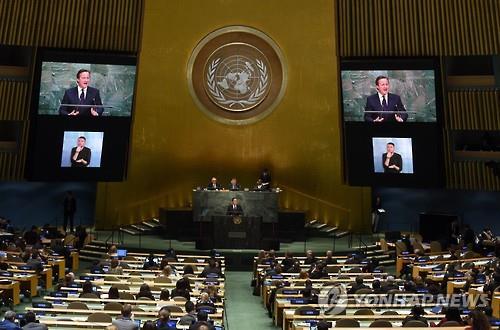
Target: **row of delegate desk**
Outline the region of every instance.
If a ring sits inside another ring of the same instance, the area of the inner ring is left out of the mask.
[[[123,268],[123,274],[82,273],[80,279],[76,279],[74,285],[67,287],[61,287],[59,291],[44,297],[48,306],[38,307],[27,307],[26,309],[37,313],[41,322],[51,326],[56,326],[80,328],[104,328],[110,324],[109,322],[90,322],[86,320],[92,313],[106,313],[113,319],[120,314],[120,310],[104,310],[106,303],[130,303],[133,307],[134,318],[143,321],[156,319],[158,311],[162,306],[177,306],[171,314],[171,318],[178,318],[185,315],[184,300],[174,299],[167,301],[158,301],[161,289],[166,288],[170,290],[174,288],[176,280],[182,275],[182,270],[179,269],[179,276],[173,276],[171,282],[155,281],[162,270],[148,270],[140,269],[149,254],[135,254],[129,253],[126,262],[129,268]],[[224,278],[202,278],[195,275],[189,278],[194,288],[191,293],[192,299],[198,297],[204,288],[210,285],[217,287],[219,296],[224,300]],[[189,264],[195,268],[195,272],[200,273],[200,268],[207,265],[208,256],[185,255],[177,257],[179,261],[168,264],[180,268]],[[89,279],[100,294],[100,298],[85,298],[79,297],[82,284]],[[153,295],[157,300],[137,300],[132,296],[139,292],[139,288],[144,282],[151,286]],[[215,313],[209,315],[216,324],[223,324],[223,303],[218,301],[215,305]],[[107,292],[111,286],[119,287],[120,294],[133,299],[107,299]],[[86,303],[86,308],[81,309],[68,308],[72,302]],[[218,257],[219,262],[224,266],[225,262],[223,257]],[[159,260],[163,255],[157,255]],[[181,329],[187,327],[177,327]]]
[[[435,253],[433,254],[427,254],[430,260],[426,261],[419,261],[417,256],[413,255],[401,255],[397,256],[397,266],[400,270],[406,265],[412,265],[412,277],[415,278],[421,274],[426,273],[428,278],[434,281],[439,282],[443,281],[447,265],[452,263],[462,267],[466,264],[473,264],[475,267],[484,265],[498,259],[494,256],[471,258],[467,259],[445,260],[451,256],[449,253]],[[456,289],[462,289],[466,284],[466,280],[462,277],[451,277],[446,284],[446,293],[450,294],[454,293]],[[493,316],[500,319],[500,293],[495,293],[492,298],[491,306],[493,311]],[[468,294],[481,294],[484,284],[482,283],[477,284],[472,283]],[[467,271],[467,269],[461,269],[463,272]]]
[[[39,277],[43,278],[44,289],[48,290],[52,288],[54,277],[56,281],[60,278],[64,277],[66,266],[65,258],[57,255],[52,255],[44,266],[42,271],[38,272],[27,267],[26,263],[19,261],[10,261],[9,259],[19,260],[12,256],[19,257],[19,252],[3,251],[7,256],[5,261],[10,267],[5,271],[0,271],[0,290],[3,290],[3,297],[11,299],[14,305],[18,305],[20,301],[21,292],[29,291],[32,297],[37,296],[38,294]],[[72,268],[75,272],[79,266],[79,255],[77,251],[71,251]],[[54,270],[57,275],[58,276],[54,276]]]
[[[277,288],[273,285],[279,281],[284,281],[288,282],[290,286],[281,289],[286,290],[287,294],[277,293],[273,308],[274,321],[277,326],[281,325],[283,329],[303,329],[308,327],[303,321],[325,319],[333,321],[344,318],[353,318],[356,310],[369,308],[376,311],[374,315],[356,315],[355,318],[361,321],[362,326],[367,326],[373,321],[377,319],[385,319],[391,321],[394,325],[399,325],[409,312],[412,305],[406,305],[402,303],[398,305],[382,306],[373,306],[366,304],[346,305],[345,315],[326,315],[322,313],[318,315],[297,315],[296,310],[302,306],[308,306],[321,311],[329,306],[317,304],[308,304],[300,299],[305,280],[296,278],[298,274],[282,274],[278,276],[274,276],[261,283],[261,294],[265,305],[268,300],[270,291]],[[340,267],[339,273],[329,273],[329,278],[316,280],[311,280],[314,288],[321,290],[324,284],[333,284],[353,282],[356,276],[360,275],[365,277],[365,284],[368,284],[376,278],[387,275],[378,273],[370,274],[366,274],[348,273],[352,270],[358,269],[363,265],[348,265],[343,263],[342,256],[334,266]],[[258,265],[255,258],[254,272],[262,277],[269,265],[267,264]],[[492,305],[495,315],[498,315],[498,309],[500,294],[493,297]],[[430,313],[425,317],[432,321],[438,321],[444,317],[444,315]],[[385,310],[393,310],[397,308],[399,315],[379,315]],[[485,258],[477,258],[466,262],[476,262],[481,263],[485,261]],[[435,304],[424,306],[428,313]],[[349,299],[355,299],[356,295],[349,295]],[[438,280],[441,275],[437,275],[433,280]],[[407,295],[415,298],[415,293]]]

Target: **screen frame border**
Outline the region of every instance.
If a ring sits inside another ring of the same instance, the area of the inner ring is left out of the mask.
[[[444,160],[443,121],[444,105],[443,100],[444,90],[442,65],[440,57],[436,56],[365,56],[347,56],[339,58],[338,74],[339,112],[339,119],[341,123],[341,137],[343,161],[342,162],[342,176],[344,183],[353,186],[360,186],[360,184],[352,185],[349,179],[350,175],[349,160],[347,147],[349,143],[347,133],[347,125],[353,125],[355,126],[366,122],[349,121],[345,121],[344,115],[344,111],[342,81],[342,70],[409,70],[434,70],[435,82],[436,114],[436,122],[416,122],[404,123],[404,125],[429,125],[437,130],[438,145],[436,147],[439,172],[441,176],[436,184],[429,186],[436,187],[440,187],[444,186],[445,178]],[[374,183],[378,180],[371,179],[361,186],[377,187],[382,185]],[[386,187],[395,187],[422,188],[417,186],[401,184],[390,184]],[[391,130],[392,123],[386,123]],[[413,143],[416,136],[411,136]],[[415,175],[415,162],[414,164],[414,174],[407,175]],[[413,158],[417,157],[414,152]]]
[[[36,141],[39,124],[39,118],[57,118],[60,116],[50,115],[42,115],[38,114],[38,107],[40,92],[40,83],[42,67],[42,62],[55,61],[70,63],[80,63],[120,65],[135,65],[135,76],[132,105],[130,116],[114,116],[102,117],[108,120],[113,118],[121,121],[128,120],[128,134],[126,144],[127,148],[126,153],[123,157],[124,163],[121,175],[121,180],[114,179],[85,179],[81,181],[87,181],[118,182],[126,180],[128,174],[133,128],[137,98],[137,93],[139,73],[139,54],[135,52],[117,51],[102,51],[90,49],[47,47],[39,47],[35,49],[35,59],[33,63],[31,83],[28,98],[30,103],[28,116],[30,123],[28,131],[27,146],[36,146]],[[41,181],[38,179],[34,178],[32,169],[34,165],[35,159],[33,153],[26,154],[24,162],[24,176],[27,181]],[[60,178],[55,181],[76,181],[68,179],[61,171]],[[44,181],[54,181],[54,179],[44,179]],[[88,130],[94,130],[94,127],[89,127]],[[65,131],[70,128],[64,128],[63,131]],[[91,170],[96,170],[96,168],[91,168]]]
[[[108,52],[80,49],[44,48],[39,48],[36,52],[32,80],[32,84],[30,100],[30,117],[32,121],[38,116],[46,116],[51,117],[56,115],[44,115],[38,114],[38,109],[40,93],[42,66],[43,62],[78,63],[112,65],[131,65],[135,66],[135,77],[132,100],[132,104],[130,116],[121,116],[129,118],[133,121],[135,111],[138,75],[138,58],[137,54],[128,52]]]

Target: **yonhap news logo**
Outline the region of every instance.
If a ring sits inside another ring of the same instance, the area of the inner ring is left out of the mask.
[[[431,308],[437,306],[448,308],[451,307],[462,309],[484,305],[488,305],[488,296],[485,294],[441,294],[437,295],[427,294],[406,293],[384,294],[347,294],[347,287],[343,284],[330,284],[322,287],[318,297],[318,301],[322,314],[329,315],[336,315],[345,314],[347,308],[359,309],[366,308],[388,309],[395,308],[410,308],[414,306],[421,306],[425,308]]]
[[[318,298],[318,302],[320,306],[322,314],[331,315],[335,315],[342,314],[346,309],[348,304],[347,289],[346,285],[342,284],[332,284],[330,285],[326,285],[321,288]]]

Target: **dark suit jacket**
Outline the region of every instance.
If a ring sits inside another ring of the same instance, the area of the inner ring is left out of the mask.
[[[102,105],[99,90],[91,87],[87,87],[86,97],[83,102],[81,102],[78,93],[78,87],[74,87],[66,90],[61,103],[64,104],[71,104],[94,105]],[[79,116],[91,116],[90,107],[74,107],[60,106],[59,111],[59,115],[67,115],[76,109],[79,113]],[[103,112],[103,107],[96,107],[95,110],[101,116]]]
[[[234,186],[231,184],[229,184],[228,187],[229,190],[233,191],[237,191],[241,189],[239,184],[237,184]]]
[[[77,147],[73,147],[71,151],[71,167],[86,167],[90,165],[91,155],[91,151],[88,147],[84,147],[80,152],[78,155],[77,160],[81,159],[86,160],[87,164],[80,163],[73,160],[73,157],[76,152]]]
[[[365,111],[381,111],[378,113],[365,113],[364,118],[366,122],[372,122],[378,117],[384,118],[384,122],[396,122],[395,115],[394,113],[385,113],[379,98],[378,93],[376,93],[368,97],[366,102]],[[405,111],[404,106],[399,95],[388,93],[387,101],[388,105],[386,111],[397,111],[402,112],[400,115],[404,122],[407,120],[408,115]]]
[[[272,180],[270,172],[266,171],[265,171],[260,174],[259,178],[265,186],[266,185],[270,185],[270,184]]]
[[[219,190],[223,188],[221,186],[218,182],[215,186],[215,188],[212,183],[209,183],[206,188],[208,190]]]
[[[75,213],[76,211],[76,200],[74,197],[70,197],[66,196],[63,203],[64,207],[64,212],[71,213]]]
[[[346,292],[349,294],[355,294],[355,293],[357,290],[366,288],[370,288],[370,287],[364,284],[355,284]]]
[[[233,204],[231,204],[227,207],[227,211],[226,214],[230,216],[241,215],[243,214],[243,210],[240,204],[236,205],[236,209],[233,209]]]
[[[382,154],[382,162],[384,170],[384,173],[399,173],[403,170],[402,158],[400,154],[396,153],[393,154],[389,161],[389,166],[394,165],[395,165],[400,168],[399,169],[399,170],[385,166],[385,162],[387,157],[387,153]]]

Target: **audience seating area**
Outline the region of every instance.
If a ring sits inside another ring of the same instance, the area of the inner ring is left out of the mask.
[[[361,253],[345,256],[315,256],[311,250],[304,256],[277,256],[274,251],[262,251],[254,259],[254,294],[261,296],[263,305],[267,310],[275,325],[285,330],[295,329],[299,330],[341,327],[346,328],[372,327],[383,328],[445,326],[449,329],[465,329],[467,320],[478,313],[485,316],[493,324],[497,324],[500,313],[500,275],[499,260],[494,254],[488,253],[483,254],[467,250],[435,251],[398,249],[396,271],[389,271]],[[452,312],[458,320],[445,320]],[[382,240],[381,245],[388,243]]]
[[[403,328],[408,329],[434,326],[445,327],[450,330],[495,330],[500,322],[500,262],[496,254],[488,250],[455,246],[449,250],[444,250],[435,243],[426,245],[415,235],[411,240],[407,237],[393,243],[381,239],[380,246],[384,249],[394,249],[395,266],[380,263],[377,257],[362,250],[338,255],[330,251],[317,255],[310,249],[304,255],[278,254],[274,251],[260,251],[253,259],[252,283],[253,295],[259,297],[259,301],[274,327],[284,330],[300,330],[371,327],[376,328]],[[127,326],[144,329],[163,329],[157,324],[169,329],[199,329],[195,325],[206,324],[216,329],[222,329],[227,325],[225,299],[227,292],[226,259],[215,251],[208,253],[177,254],[171,248],[162,253],[144,253],[122,250],[113,245],[100,258],[80,269],[79,253],[60,238],[35,246],[25,246],[23,241],[4,242],[0,255],[0,289],[4,306],[17,311],[20,322],[34,315],[39,322],[48,326],[69,329],[116,329],[128,329]],[[468,324],[482,321],[495,326],[467,328]]]
[[[190,327],[177,323],[188,313],[201,320],[205,318],[219,326],[223,326],[224,306],[224,265],[225,261],[223,257],[213,258],[207,255],[190,255],[176,256],[154,255],[131,253],[124,257],[117,257],[115,247],[111,247],[110,252],[88,270],[81,273],[79,278],[70,279],[59,285],[58,290],[44,297],[45,302],[25,308],[38,314],[39,321],[50,326],[70,326],[66,323],[70,321],[73,328],[105,328],[122,315],[125,304],[131,306],[134,320],[142,324],[148,321],[157,321],[161,316],[161,310],[169,310],[168,321],[180,329]],[[194,311],[187,310],[187,301],[193,302]],[[118,296],[113,298],[113,289]]]

